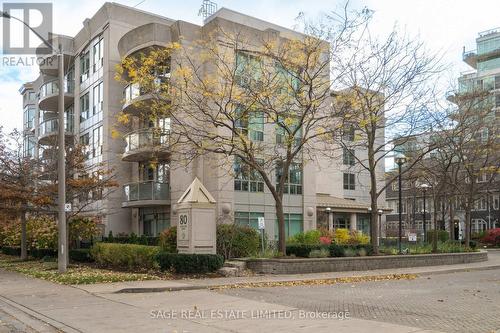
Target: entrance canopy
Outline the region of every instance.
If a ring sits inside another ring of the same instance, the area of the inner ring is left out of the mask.
[[[331,208],[332,211],[339,212],[367,213],[369,208],[371,207],[370,203],[362,202],[331,196],[327,194],[316,194],[316,204],[317,208]],[[390,211],[392,210],[384,207],[379,208],[386,212]]]

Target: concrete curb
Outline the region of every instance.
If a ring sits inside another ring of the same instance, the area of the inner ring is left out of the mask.
[[[208,289],[217,289],[223,287],[243,285],[250,283],[275,283],[286,282],[309,281],[335,279],[335,277],[310,278],[304,277],[305,278],[289,279],[283,279],[255,281],[251,281],[231,283],[212,284],[184,286],[168,287],[137,288],[124,288],[111,293],[152,293],[163,292],[186,291]],[[491,266],[464,268],[458,268],[436,271],[427,271],[412,273],[389,273],[370,275],[371,276],[385,276],[393,274],[397,275],[408,274],[413,274],[419,276],[426,276],[453,273],[500,269],[500,265],[493,265]],[[358,277],[363,276],[361,275],[351,274],[353,275],[341,277],[343,278]],[[281,275],[282,277],[286,277],[286,275]]]

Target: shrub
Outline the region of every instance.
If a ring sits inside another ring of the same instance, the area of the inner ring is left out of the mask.
[[[366,235],[359,231],[352,231],[350,234],[349,244],[358,245],[362,245],[369,244],[370,240],[370,236]]]
[[[53,249],[39,249],[33,248],[28,251],[28,253],[33,257],[39,259],[45,258],[56,257],[57,255],[57,251]]]
[[[21,255],[21,251],[20,247],[9,247],[5,246],[1,248],[2,253],[8,255],[16,256],[20,256]]]
[[[90,249],[71,249],[73,250],[69,250],[69,258],[71,261],[80,262],[90,262],[94,261],[90,253]]]
[[[50,249],[57,250],[57,225],[53,219],[46,217],[37,217],[35,218],[29,218],[26,223],[27,233],[27,245],[28,251],[31,249]],[[1,242],[0,246],[5,247],[20,247],[21,243],[21,224],[17,221],[0,227],[0,238]]]
[[[437,233],[438,241],[441,242],[445,242],[449,240],[449,232],[444,230],[438,230]],[[434,230],[431,230],[427,231],[427,238],[426,238],[428,243],[432,243],[434,240]]]
[[[311,252],[315,250],[320,250],[323,248],[328,248],[328,246],[317,244],[291,244],[286,246],[286,254],[290,256],[303,257],[305,258],[309,257]]]
[[[355,249],[351,248],[346,248],[344,254],[345,252],[345,257],[355,257],[357,255],[357,251]]]
[[[145,245],[154,246],[159,246],[159,237],[142,235],[138,237],[134,232],[129,235],[125,234],[126,233],[121,233],[115,236],[110,232],[107,237],[102,237],[102,242],[108,243],[129,244]]]
[[[321,231],[317,230],[308,230],[310,231],[298,233],[288,239],[287,242],[291,244],[310,244],[312,245],[316,244],[320,244]]]
[[[483,242],[489,245],[496,246],[500,246],[500,228],[494,228],[496,229],[491,229],[487,231],[485,236],[482,238],[482,242]]]
[[[159,245],[163,252],[176,253],[177,251],[177,226],[173,226],[167,229],[166,229],[160,234],[159,239]]]
[[[320,249],[313,250],[309,253],[309,257],[312,258],[322,258],[329,257],[329,250],[326,248],[322,248]]]
[[[322,236],[319,238],[320,244],[328,245],[332,243],[332,239],[330,237],[326,236]]]
[[[162,270],[173,270],[177,273],[207,273],[216,271],[223,266],[224,260],[223,256],[215,254],[181,254],[175,253],[161,252],[156,255],[156,260]]]
[[[103,243],[99,242],[92,247],[90,251],[92,257],[96,262],[98,264],[105,267],[110,267],[126,269],[151,269],[156,268],[155,256],[159,253],[159,247],[142,245],[130,244]]]
[[[96,223],[92,219],[79,217],[74,217],[76,218],[71,219],[68,224],[69,244],[71,247],[75,247],[77,243],[82,240],[89,240],[98,235],[100,231]]]
[[[344,247],[337,244],[332,243],[329,247],[330,256],[333,257],[344,257],[345,255],[345,249]]]
[[[335,228],[334,242],[337,244],[341,245],[348,244],[350,240],[350,236],[349,231],[348,229],[341,228],[337,228],[336,230]]]
[[[260,237],[258,232],[254,229],[248,226],[243,226],[235,224],[218,224],[216,229],[217,237],[216,241],[217,245],[217,254],[222,255],[225,259],[243,257],[249,257],[258,253],[260,244]]]

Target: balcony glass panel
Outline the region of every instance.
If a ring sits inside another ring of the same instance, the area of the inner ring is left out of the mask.
[[[124,88],[124,94],[125,104],[129,103],[134,99],[140,96],[141,94],[140,88],[139,84],[135,83],[134,84],[130,84]]]
[[[46,135],[58,131],[58,120],[59,119],[55,118],[54,119],[50,119],[45,121],[40,124],[40,135]],[[65,131],[68,132],[73,132],[73,113],[67,114],[69,113],[65,113]]]
[[[129,152],[134,150],[143,148],[148,147],[154,147],[166,145],[168,144],[169,135],[169,131],[167,130],[156,128],[148,128],[135,131],[128,134],[125,139],[127,144],[125,152]]]
[[[48,82],[41,86],[40,91],[40,98],[42,98],[59,93],[59,87],[57,79],[52,81]],[[65,93],[73,93],[74,91],[74,81],[72,80],[65,80]]]
[[[162,183],[154,181],[145,181],[143,182],[131,183],[124,185],[125,201],[152,200],[169,200],[169,183]]]

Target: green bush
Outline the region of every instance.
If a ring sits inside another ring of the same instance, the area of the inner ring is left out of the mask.
[[[232,258],[251,257],[259,252],[260,244],[260,235],[256,230],[248,226],[243,226],[235,224],[219,224],[216,229],[217,237],[216,241],[217,243],[217,254],[222,255],[225,259]]]
[[[77,217],[71,219],[68,224],[69,246],[72,248],[76,247],[78,243],[82,240],[90,240],[99,235],[100,231],[95,221],[89,218]]]
[[[326,248],[320,248],[322,249],[312,250],[309,254],[309,258],[324,258],[329,257],[329,250]]]
[[[291,237],[287,240],[287,243],[292,244],[304,244],[315,245],[320,244],[321,231],[319,230],[308,230],[310,231],[298,233]]]
[[[176,226],[172,226],[161,233],[159,237],[159,245],[162,251],[170,253],[176,253],[177,251],[177,228]]]
[[[445,242],[449,240],[449,232],[444,230],[438,230],[437,233],[438,241],[441,242]],[[434,230],[431,230],[427,231],[427,238],[426,238],[428,243],[432,243],[434,239]]]
[[[28,251],[28,253],[29,255],[35,258],[40,259],[48,257],[57,257],[57,251],[53,249],[39,249],[33,248]]]
[[[2,253],[6,255],[16,256],[20,256],[21,254],[21,248],[19,247],[11,247],[3,246],[1,249]]]
[[[333,243],[329,245],[322,245],[318,244],[314,245],[310,244],[291,244],[286,246],[287,255],[291,256],[302,257],[306,258],[311,256],[313,252],[315,256],[318,251],[322,251],[323,249],[329,252],[329,257],[339,257],[350,256],[354,256],[358,255],[360,256],[373,255],[373,247],[369,244],[345,245],[341,245]]]
[[[153,269],[157,267],[155,259],[156,256],[159,252],[159,247],[142,245],[130,244],[104,243],[99,242],[92,247],[90,251],[92,257],[100,266],[127,269]]]
[[[207,273],[216,271],[223,266],[224,260],[223,256],[214,254],[181,254],[175,253],[161,252],[156,255],[156,260],[159,265],[161,270],[173,270],[177,273]]]
[[[138,236],[134,232],[129,235],[125,234],[121,234],[114,236],[110,230],[108,237],[102,237],[102,242],[108,243],[129,244],[145,245],[154,246],[159,246],[159,237],[142,235]]]
[[[94,261],[90,253],[90,249],[71,249],[73,250],[69,250],[69,258],[71,261],[80,262],[90,262]]]

